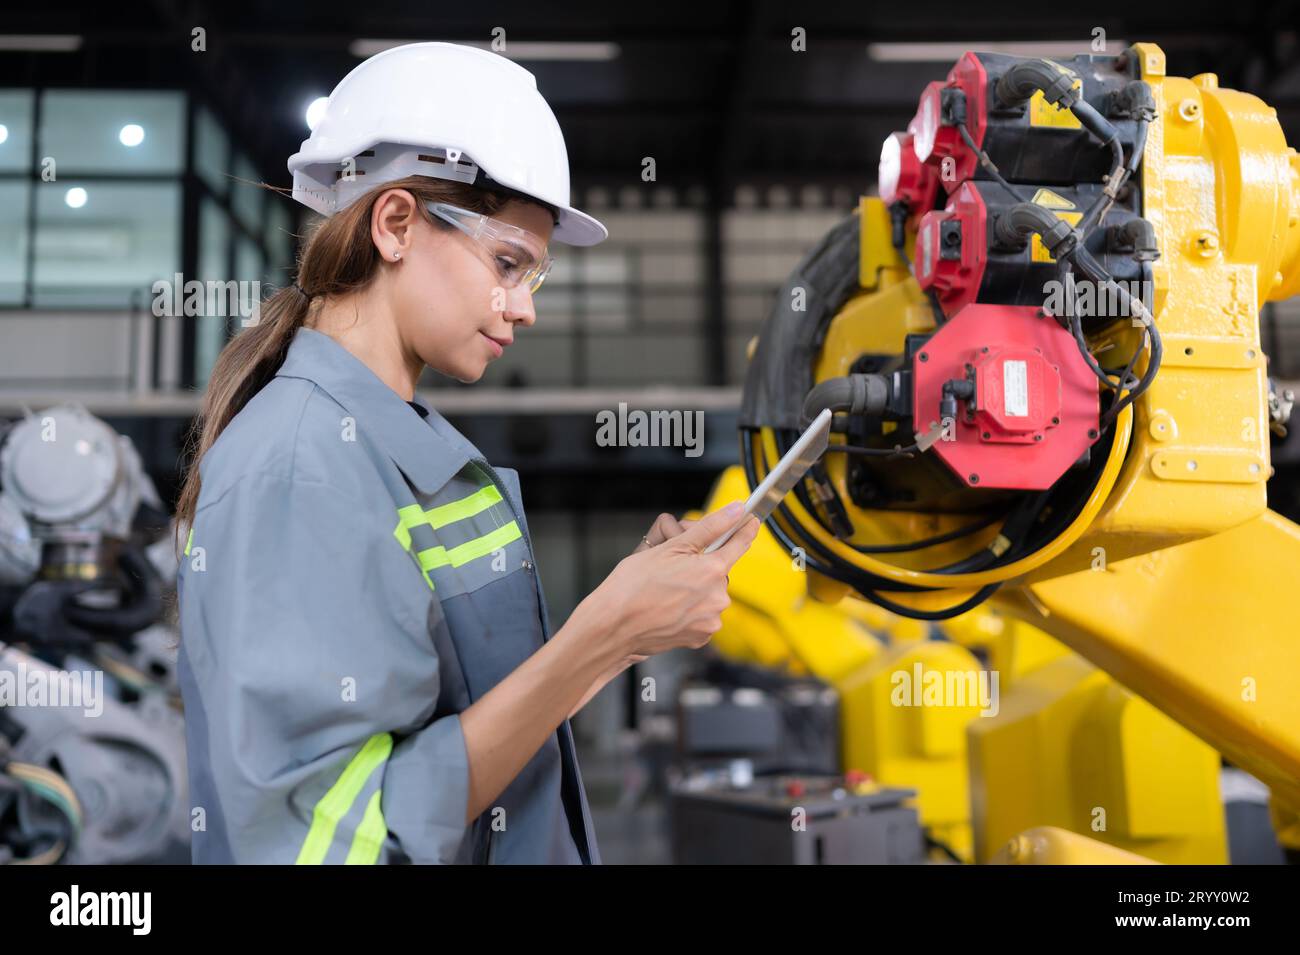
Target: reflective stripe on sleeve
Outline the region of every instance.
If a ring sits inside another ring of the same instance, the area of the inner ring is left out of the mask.
[[[368,803],[362,822],[356,833],[345,864],[373,865],[377,862],[387,833],[387,828],[381,809],[382,790],[375,790]]]
[[[338,824],[347,814],[372,773],[386,762],[392,750],[392,736],[387,733],[380,733],[371,737],[349,763],[333,786],[316,804],[313,810],[311,826],[295,864],[322,864],[333,842]],[[365,818],[355,834],[349,855],[367,853],[369,841],[373,841],[376,824],[368,804]],[[358,839],[364,843],[358,850]],[[377,824],[382,826],[382,813]]]

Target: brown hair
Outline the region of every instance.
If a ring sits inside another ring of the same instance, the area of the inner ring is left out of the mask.
[[[432,225],[444,225],[427,211],[427,202],[448,202],[485,215],[493,215],[513,200],[528,198],[483,189],[456,182],[413,176],[383,183],[331,217],[323,218],[307,237],[299,256],[296,283],[302,292],[291,284],[261,303],[259,323],[240,332],[223,348],[212,369],[199,413],[189,433],[186,450],[191,459],[176,506],[177,547],[194,518],[200,490],[199,462],[237,413],[274,377],[284,360],[293,337],[308,315],[310,300],[361,291],[374,280],[381,257],[370,236],[371,213],[376,200],[388,189],[407,189],[420,201],[419,210]]]

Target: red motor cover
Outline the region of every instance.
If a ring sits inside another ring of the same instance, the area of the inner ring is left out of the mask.
[[[888,205],[901,201],[907,202],[909,210],[909,220],[915,221],[923,214],[933,208],[938,190],[938,177],[934,168],[924,164],[917,158],[913,144],[913,133],[909,131],[892,133],[883,143],[878,173],[878,183],[880,198]]]
[[[956,126],[942,125],[941,96],[943,88],[962,89],[966,98],[966,125],[974,143],[981,146],[987,125],[987,96],[988,78],[986,70],[974,53],[968,52],[954,65],[945,82],[933,81],[923,91],[916,114],[908,129],[914,134],[913,142],[917,158],[935,169],[945,190],[951,193],[974,174],[978,164],[978,158],[965,143]]]
[[[978,191],[972,183],[966,183],[949,199],[946,209],[928,212],[920,221],[915,247],[915,278],[924,291],[933,290],[945,314],[951,316],[975,300],[982,282],[987,261],[987,209]],[[943,225],[946,220],[960,222],[960,244],[945,248]]]
[[[923,433],[940,424],[940,403],[945,382],[974,377],[975,398],[959,405],[956,421],[931,447],[968,487],[1043,491],[1051,486],[1097,441],[1099,421],[1098,381],[1083,359],[1070,332],[1037,308],[973,303],[961,309],[928,340],[913,362],[915,430]]]

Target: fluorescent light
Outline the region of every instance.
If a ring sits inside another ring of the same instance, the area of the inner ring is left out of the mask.
[[[877,62],[921,62],[944,63],[957,61],[964,53],[972,51],[995,53],[1029,57],[1067,58],[1082,54],[1094,53],[1090,38],[1076,41],[1005,41],[948,43],[944,42],[919,43],[905,42],[867,44],[867,55]],[[1126,41],[1107,38],[1107,50],[1124,51],[1129,45]]]
[[[9,51],[44,52],[74,52],[82,46],[83,38],[78,35],[0,35],[0,50]]]
[[[507,40],[502,54],[511,60],[528,61],[610,61],[618,58],[621,52],[619,45],[611,42],[536,42]],[[389,49],[420,41],[404,40],[358,39],[349,44],[349,52],[356,57],[364,59]],[[494,52],[491,41],[453,41],[460,45],[469,46]]]
[[[324,114],[325,109],[328,103],[328,97],[321,96],[315,99],[307,106],[305,113],[306,122],[309,129],[314,130],[317,125]]]
[[[3,144],[8,138],[9,134],[8,127],[0,123],[0,144]]]
[[[65,195],[65,203],[71,208],[78,209],[82,207],[86,204],[88,197],[87,191],[81,187],[71,187]]]
[[[127,124],[122,127],[119,133],[119,141],[125,146],[130,147],[134,147],[142,143],[145,137],[145,131],[139,124]]]

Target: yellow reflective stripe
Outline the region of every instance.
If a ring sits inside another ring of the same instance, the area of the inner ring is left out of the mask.
[[[505,546],[514,540],[521,538],[522,534],[517,522],[513,520],[508,524],[488,534],[450,549],[448,553],[453,567],[458,567],[472,560],[489,554]]]
[[[187,556],[190,554],[193,535],[193,528],[191,527],[188,533],[186,543],[184,550],[184,555]]]
[[[415,503],[398,509],[399,522],[393,533],[404,549],[409,549],[411,541],[410,529],[425,524],[437,529],[459,520],[474,516],[502,500],[502,495],[494,483],[483,487],[463,498],[425,510]]]
[[[493,484],[483,487],[462,499],[426,510],[425,514],[431,527],[437,529],[459,520],[476,515],[503,499],[497,486]]]
[[[322,864],[333,841],[338,822],[346,815],[375,768],[385,763],[392,750],[392,737],[386,732],[371,737],[347,766],[336,782],[314,807],[311,826],[295,864]]]
[[[405,550],[409,550],[411,545],[410,529],[425,522],[424,510],[417,504],[411,504],[398,509],[399,522],[393,532],[395,537]]]
[[[376,790],[372,795],[367,805],[363,819],[357,831],[345,862],[349,865],[374,865],[378,860],[383,843],[387,835],[387,827],[382,813],[381,800],[381,790]]]
[[[500,490],[494,483],[482,487],[463,498],[425,510],[419,504],[411,504],[398,509],[399,520],[392,534],[404,550],[410,550],[412,544],[411,529],[426,523],[435,530],[460,520],[475,516],[503,500]],[[492,551],[522,535],[513,521],[493,533],[458,546],[449,552],[440,546],[423,550],[417,556],[430,590],[437,590],[427,571],[447,564],[458,566]],[[478,550],[489,540],[499,541],[483,550]]]
[[[442,545],[424,550],[417,555],[422,569],[426,571],[443,566],[459,567],[473,560],[491,553],[522,537],[521,531],[515,520],[487,534],[447,550]]]

